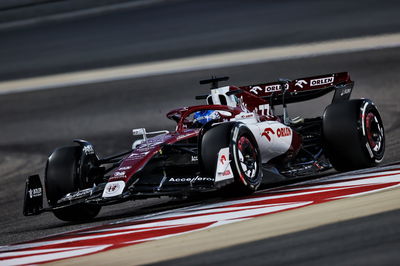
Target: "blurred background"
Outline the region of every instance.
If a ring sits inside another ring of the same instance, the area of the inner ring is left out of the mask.
[[[0,205],[6,215],[0,216],[0,244],[15,242],[46,234],[58,232],[62,223],[51,217],[22,218],[23,183],[28,175],[36,173],[43,175],[46,158],[56,146],[70,145],[73,138],[82,138],[91,141],[101,155],[129,149],[132,141],[131,128],[143,127],[150,129],[173,129],[174,123],[165,119],[165,113],[171,109],[200,103],[194,100],[194,96],[207,93],[208,87],[200,87],[198,81],[214,75],[231,77],[229,85],[245,85],[275,80],[282,77],[292,79],[336,72],[349,71],[355,83],[352,98],[371,98],[377,105],[382,114],[387,135],[387,152],[385,164],[399,160],[399,126],[400,40],[394,45],[322,55],[312,54],[299,58],[293,57],[270,61],[251,63],[245,61],[220,67],[145,75],[138,77],[101,81],[101,76],[89,83],[56,87],[15,93],[7,87],[8,81],[21,81],[31,78],[41,78],[55,75],[147,63],[150,68],[158,62],[254,49],[291,46],[296,53],[297,45],[400,33],[400,1],[391,0],[340,0],[332,1],[310,0],[265,0],[233,1],[157,0],[1,0],[0,5],[0,185]],[[291,115],[319,116],[331,100],[331,96],[289,107]],[[69,225],[68,230],[80,225]],[[113,217],[114,212],[108,211],[109,216]],[[15,225],[16,218],[21,222]]]

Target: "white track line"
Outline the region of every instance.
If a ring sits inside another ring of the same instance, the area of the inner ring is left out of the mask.
[[[45,22],[51,22],[64,20],[69,19],[73,19],[93,15],[102,14],[115,11],[145,6],[158,3],[165,1],[166,0],[137,0],[129,2],[112,4],[101,6],[82,9],[74,11],[65,11],[57,14],[51,15],[41,16],[9,22],[4,23],[0,23],[0,31],[5,30],[32,25],[39,24]]]
[[[0,82],[0,94],[7,94],[19,92],[31,91],[103,82],[142,77],[155,75],[176,73],[190,71],[257,63],[309,57],[342,53],[357,52],[361,51],[400,47],[400,33],[390,34],[345,39],[313,43],[256,49],[200,56],[191,57],[154,62],[136,64],[120,66],[52,75],[25,79]]]

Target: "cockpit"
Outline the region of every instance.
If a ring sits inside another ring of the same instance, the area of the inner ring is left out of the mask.
[[[199,106],[195,106],[182,108],[171,111],[167,115],[168,118],[177,122],[177,131],[182,130],[188,128],[200,128],[207,123],[212,122],[218,122],[229,121],[242,112],[242,110],[236,107],[232,107],[224,105],[203,105]]]

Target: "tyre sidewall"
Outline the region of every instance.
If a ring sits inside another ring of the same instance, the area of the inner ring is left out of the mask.
[[[243,188],[246,191],[250,192],[254,192],[260,185],[262,181],[261,160],[261,154],[259,148],[255,139],[251,131],[243,124],[236,124],[231,130],[230,153],[231,166],[233,171],[236,185]],[[255,177],[251,178],[247,176],[242,168],[239,160],[238,149],[238,140],[243,136],[249,139],[255,150],[257,154],[257,167]]]
[[[382,161],[385,147],[383,132],[382,148],[377,152],[373,152],[371,157],[371,148],[366,135],[365,118],[368,113],[372,112],[378,120],[383,130],[383,125],[382,120],[376,107],[369,99],[356,99],[339,103],[333,104],[327,107],[324,113],[323,122],[323,142],[325,152],[335,169],[341,171],[345,171],[371,167]]]
[[[56,149],[52,154],[47,161],[45,173],[45,185],[47,198],[50,206],[54,208],[57,204],[57,201],[68,193],[87,188],[87,184],[82,180],[79,173],[80,173],[82,157],[82,148],[79,146],[68,146]],[[82,203],[80,204],[53,209],[53,214],[59,219],[65,221],[83,221],[92,219],[100,212],[101,206],[97,205],[91,205]]]
[[[59,219],[65,221],[73,222],[80,221],[84,221],[89,220],[97,216],[101,209],[101,206],[97,205],[80,204],[76,204],[78,205],[69,206],[53,210],[53,214]]]
[[[364,106],[362,107],[361,108],[361,116],[362,120],[360,123],[361,132],[360,133],[362,141],[362,147],[364,148],[364,152],[369,155],[371,151],[373,155],[373,157],[369,156],[369,160],[373,163],[377,164],[381,162],[382,161],[384,157],[385,147],[385,140],[384,127],[383,122],[379,113],[379,112],[376,107],[370,100],[364,102]],[[372,112],[374,115],[378,120],[380,124],[380,126],[383,132],[381,148],[377,151],[374,151],[369,142],[365,131],[367,130],[366,125],[366,119],[367,115]]]
[[[82,152],[80,146],[67,146],[56,149],[49,157],[46,164],[45,175],[45,185],[47,198],[50,206],[55,205],[58,200],[68,193],[78,190],[80,187],[80,183],[78,174],[79,162],[80,157]]]
[[[260,152],[256,141],[252,133],[244,124],[236,122],[228,122],[226,123],[218,124],[208,128],[207,131],[200,133],[199,144],[199,162],[202,175],[211,177],[215,177],[216,169],[217,168],[218,154],[221,149],[228,147],[230,156],[230,163],[234,177],[233,183],[234,189],[233,188],[235,194],[249,194],[253,192],[258,188],[262,181],[261,160]],[[240,166],[240,162],[238,160],[237,141],[242,135],[246,135],[256,149],[258,157],[258,171],[253,181],[244,176],[244,180],[239,176],[244,173]]]

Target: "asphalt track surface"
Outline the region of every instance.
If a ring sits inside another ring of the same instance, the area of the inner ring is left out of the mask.
[[[399,121],[400,48],[388,49],[291,60],[151,77],[1,96],[0,101],[0,182],[1,186],[0,203],[2,214],[0,218],[0,244],[8,244],[75,229],[104,223],[185,204],[191,202],[173,202],[167,198],[132,202],[104,208],[97,219],[90,223],[77,224],[63,223],[50,214],[27,218],[22,216],[22,208],[24,181],[27,176],[34,173],[43,174],[46,157],[55,147],[70,144],[73,138],[83,138],[93,142],[99,153],[103,155],[128,149],[132,142],[131,129],[137,127],[146,127],[150,129],[173,128],[173,123],[163,116],[168,110],[184,105],[196,104],[194,96],[208,91],[198,85],[198,80],[214,75],[229,75],[231,84],[242,85],[285,77],[291,78],[342,71],[349,71],[356,83],[352,98],[364,97],[373,99],[382,114],[387,138],[385,164],[399,160]],[[4,63],[0,64],[0,80],[120,64],[155,60],[199,54],[267,46],[394,32],[400,28],[400,20],[397,16],[399,3],[395,1],[332,2],[306,1],[300,3],[296,1],[255,1],[251,4],[233,1],[228,4],[224,1],[204,1],[200,4],[193,1],[173,1],[163,4],[74,21],[69,21],[0,33],[0,57]],[[294,115],[302,114],[307,116],[320,115],[330,99],[326,97],[310,103],[290,107],[290,112]],[[375,233],[374,242],[386,235],[385,228],[398,224],[398,212],[373,216],[372,221],[386,225],[378,227],[371,223]],[[364,257],[379,255],[398,259],[397,253],[388,248],[358,255]],[[341,249],[332,249],[332,253],[322,263],[341,263],[334,260]],[[243,248],[256,249],[273,244],[265,240]],[[321,240],[329,236],[316,229],[312,235]],[[354,232],[352,239],[364,240],[365,233]],[[332,235],[341,233],[341,226],[332,226]],[[351,222],[344,226],[355,227],[363,219]],[[312,248],[322,251],[326,246],[317,244]],[[298,256],[301,251],[296,249],[291,255]],[[301,240],[309,234],[299,232]],[[305,264],[312,259],[304,259]],[[394,246],[400,243],[395,239]]]
[[[185,265],[251,265],[395,265],[399,263],[398,252],[400,240],[400,230],[397,225],[400,221],[400,210],[395,210],[342,222],[326,225],[303,231],[229,247],[185,257],[152,264],[153,265],[174,265],[178,266]]]
[[[319,41],[395,32],[400,28],[400,20],[398,16],[399,2],[395,0],[374,1],[376,0],[354,1],[340,0],[332,1],[303,0],[263,1],[258,0],[204,1],[168,0],[161,3],[98,16],[54,23],[14,30],[1,32],[0,57],[3,62],[0,66],[0,80],[85,69],[132,63],[231,51],[253,48]]]

